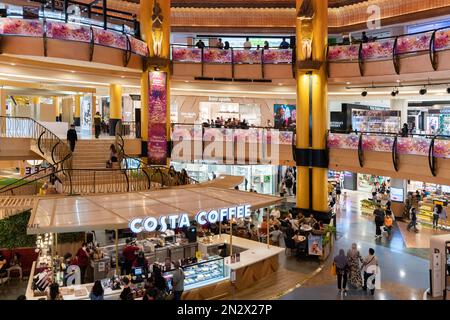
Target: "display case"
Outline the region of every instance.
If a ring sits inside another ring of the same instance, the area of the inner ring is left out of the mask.
[[[229,272],[224,263],[224,258],[217,256],[212,256],[208,260],[199,262],[191,265],[185,266],[183,268],[185,275],[185,291],[190,290],[197,288],[216,282],[227,279],[229,276]],[[171,286],[173,274],[173,270],[168,272],[164,273],[164,277],[167,281],[170,288]]]
[[[352,110],[352,129],[361,132],[399,132],[401,125],[400,111],[384,110]]]

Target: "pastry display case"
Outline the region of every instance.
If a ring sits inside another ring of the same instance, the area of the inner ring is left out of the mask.
[[[226,279],[229,275],[229,273],[226,269],[223,257],[217,256],[211,256],[208,260],[200,262],[185,266],[183,268],[185,275],[185,290],[189,290],[204,286],[211,283]],[[171,284],[173,270],[168,272],[164,273],[164,276],[168,282],[170,288]]]

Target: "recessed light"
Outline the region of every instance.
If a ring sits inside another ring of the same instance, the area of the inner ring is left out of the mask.
[[[73,70],[69,71],[72,73],[76,73],[77,72]]]
[[[352,83],[350,82],[346,82],[347,85],[350,85]]]
[[[13,63],[10,63],[11,66],[15,66],[17,64]]]
[[[283,86],[283,84],[282,83],[278,83],[279,86]]]
[[[125,76],[121,76],[121,78],[125,78]]]
[[[397,79],[396,82],[399,83],[402,81],[399,79]]]
[[[189,81],[187,80],[185,80],[185,83],[189,83]]]

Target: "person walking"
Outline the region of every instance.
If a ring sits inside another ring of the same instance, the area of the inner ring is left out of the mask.
[[[384,221],[384,226],[386,229],[388,236],[388,240],[390,240],[392,236],[392,231],[394,219],[394,217],[390,208],[390,204],[388,204],[386,209]]]
[[[442,205],[438,204],[434,207],[433,216],[433,229],[438,229],[439,223],[439,218],[442,213],[443,209]]]
[[[364,280],[363,290],[367,291],[368,287],[367,285],[368,283],[369,278],[371,278],[374,274],[371,269],[374,267],[372,266],[378,266],[378,260],[376,256],[375,257],[375,252],[373,248],[369,248],[369,254],[368,256],[364,258],[363,262]],[[375,276],[371,280],[374,286],[375,286]],[[374,295],[375,289],[375,287],[371,290],[371,294]]]
[[[71,151],[74,152],[77,139],[77,133],[75,129],[75,125],[73,124],[72,124],[70,129],[67,132],[67,140],[69,143]]]
[[[293,180],[293,176],[291,172],[288,172],[286,177],[285,180],[285,185],[287,189],[288,196],[293,196],[293,186],[294,182]]]
[[[182,295],[184,290],[184,284],[185,276],[184,272],[181,267],[180,269],[180,264],[177,260],[174,263],[175,270],[173,274],[173,282],[174,300],[181,300]]]
[[[353,287],[357,289],[363,286],[363,282],[361,274],[361,269],[360,265],[363,261],[363,260],[358,249],[357,248],[357,244],[353,242],[351,249],[348,250],[347,254],[347,258],[349,269],[349,284]]]
[[[383,226],[384,222],[384,213],[382,209],[380,204],[377,204],[376,208],[374,211],[374,220],[376,228],[376,232],[375,239],[377,239],[381,238],[381,227]]]
[[[410,211],[411,218],[411,222],[409,223],[407,227],[407,231],[410,231],[411,228],[414,228],[414,231],[418,232],[417,225],[417,217],[416,208],[414,207],[412,207]]]
[[[340,294],[343,292],[345,296],[347,293],[346,287],[347,287],[348,266],[348,262],[347,258],[343,249],[340,249],[339,253],[334,259],[334,263],[336,267],[337,283],[338,289],[338,293]]]
[[[102,120],[100,113],[97,111],[94,117],[94,122],[95,134],[95,138],[98,139],[101,132],[101,128]]]

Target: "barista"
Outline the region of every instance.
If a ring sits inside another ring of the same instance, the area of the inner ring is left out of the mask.
[[[149,265],[147,259],[146,259],[143,251],[140,251],[137,257],[133,263],[133,267],[138,268],[142,268],[143,272],[145,275],[149,273]]]
[[[130,239],[126,239],[126,245],[123,251],[124,262],[125,274],[128,275],[131,273],[131,269],[134,262],[136,258],[136,254],[140,249],[140,248],[136,246],[135,242]]]

